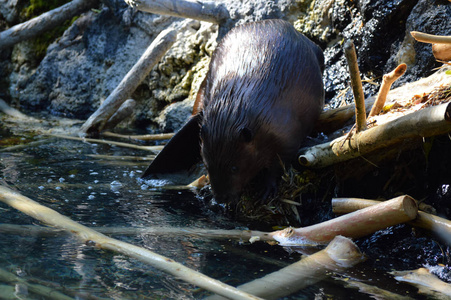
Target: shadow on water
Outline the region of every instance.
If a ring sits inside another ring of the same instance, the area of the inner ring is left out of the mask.
[[[173,190],[150,186],[138,178],[148,163],[121,157],[142,157],[149,153],[140,151],[64,140],[51,140],[47,143],[8,152],[0,152],[0,183],[5,183],[36,201],[57,211],[86,226],[142,227],[161,226],[221,229],[244,228],[240,225],[223,216],[200,209],[201,204],[191,190]],[[17,235],[2,233],[0,241],[0,268],[30,283],[47,286],[77,299],[197,299],[204,297],[209,294],[126,256],[93,248],[80,242],[69,235],[50,236],[28,235]],[[113,236],[121,240],[147,248],[219,280],[235,286],[266,275],[300,259],[299,253],[263,243],[248,244],[227,240],[215,240],[190,236],[172,236],[140,234],[135,236]],[[328,279],[284,299],[372,299],[369,295],[359,292],[358,288],[347,288],[342,280]],[[383,281],[386,287],[403,294],[415,295],[416,289],[398,283],[384,273],[375,271],[370,264],[362,264],[349,273],[368,273],[371,281]],[[5,224],[42,225],[35,220],[0,202],[0,221]],[[6,282],[0,279],[0,295],[9,290],[14,296],[6,299],[44,299],[19,282]],[[118,159],[103,158],[97,154],[114,156]],[[171,184],[166,182],[152,182],[156,185]]]

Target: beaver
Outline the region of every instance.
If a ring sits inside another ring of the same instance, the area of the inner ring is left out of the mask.
[[[166,166],[169,172],[181,167],[186,168],[201,158],[208,172],[212,190],[216,199],[222,202],[238,198],[245,187],[255,178],[264,185],[264,198],[275,191],[277,178],[281,175],[284,164],[288,164],[294,159],[302,141],[312,129],[324,105],[324,91],[322,77],[324,57],[321,49],[287,22],[282,20],[264,20],[235,27],[226,34],[212,54],[208,72],[199,90],[195,107],[196,113],[191,119],[173,138],[144,173],[144,177],[163,170],[168,162],[172,166]],[[196,142],[191,146],[175,146],[196,136],[200,136],[200,143]],[[188,158],[184,161],[179,157],[174,161],[174,152],[188,151]]]

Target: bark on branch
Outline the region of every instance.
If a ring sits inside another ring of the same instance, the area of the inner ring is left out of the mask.
[[[42,14],[26,22],[14,26],[0,33],[0,50],[10,47],[17,43],[34,37],[40,34],[63,23],[63,22],[92,8],[97,7],[100,1],[96,0],[91,1],[89,0],[74,0],[60,7]]]
[[[129,244],[106,236],[80,224],[70,219],[47,207],[43,206],[32,200],[4,186],[0,186],[0,201],[15,208],[20,211],[38,220],[48,224],[65,230],[74,234],[84,242],[102,249],[118,252],[134,258],[172,275],[185,281],[228,298],[233,299],[261,299],[239,290],[186,267],[182,264],[178,263],[173,260],[152,252],[146,249]]]
[[[229,12],[223,4],[214,2],[213,1],[209,2],[178,0],[125,0],[128,5],[142,11],[158,14],[175,16],[176,17],[188,18],[219,24],[229,18]]]
[[[330,142],[318,145],[307,149],[304,153],[299,156],[299,161],[301,165],[317,168],[325,167],[363,155],[379,149],[385,148],[401,142],[407,139],[428,137],[447,133],[451,131],[451,103],[447,103],[436,106],[430,107],[417,111],[381,125],[373,127],[363,132],[358,133],[348,140],[344,137],[338,138]]]
[[[366,117],[365,100],[358,66],[356,53],[355,49],[354,44],[351,40],[345,42],[344,48],[345,54],[348,64],[351,81],[351,86],[353,91],[355,104],[356,124],[356,132],[359,132],[365,130],[367,125],[366,122]]]
[[[161,32],[155,39],[144,53],[139,60],[127,74],[115,89],[101,105],[89,118],[81,127],[81,132],[84,133],[96,135],[103,130],[105,125],[112,115],[116,112],[126,99],[128,99],[138,86],[151,70],[161,59],[170,48],[176,40],[177,32],[175,29],[168,29]]]

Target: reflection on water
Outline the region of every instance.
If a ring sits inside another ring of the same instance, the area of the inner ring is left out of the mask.
[[[201,203],[190,190],[166,190],[160,187],[171,183],[166,181],[143,181],[138,178],[149,162],[132,158],[147,156],[148,152],[70,141],[53,139],[46,143],[12,152],[0,152],[0,183],[6,183],[23,194],[87,226],[135,227],[164,226],[221,229],[232,229],[240,226],[223,217],[199,209]],[[46,236],[0,234],[0,268],[18,277],[10,282],[0,277],[0,295],[9,299],[49,299],[31,290],[32,284],[44,286],[76,299],[196,299],[203,298],[207,293],[126,256],[97,249],[81,243],[70,235]],[[300,259],[300,254],[289,253],[280,247],[259,243],[250,245],[228,240],[212,240],[190,236],[172,236],[141,234],[134,236],[114,236],[121,240],[144,247],[229,284],[236,286],[265,275]],[[331,279],[305,289],[287,299],[372,299],[354,288],[346,288],[342,282]],[[1,203],[0,212],[1,223],[9,224],[40,225],[37,221]],[[415,292],[405,286],[403,291]],[[96,155],[110,155],[105,157]]]

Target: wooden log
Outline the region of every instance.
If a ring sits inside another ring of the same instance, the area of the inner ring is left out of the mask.
[[[353,91],[354,97],[355,106],[356,122],[356,132],[359,132],[365,130],[367,125],[366,122],[366,117],[365,100],[358,66],[356,53],[353,41],[349,40],[344,43],[344,50],[345,54],[348,64],[351,81],[351,86]]]
[[[57,26],[79,14],[92,8],[97,7],[100,1],[96,0],[91,1],[89,0],[74,0],[60,7],[42,14],[26,22],[14,26],[0,33],[0,50],[10,47],[19,42],[32,38],[41,34],[48,30]]]
[[[444,218],[427,213],[419,210],[416,218],[407,223],[412,226],[429,230],[435,233],[441,237],[447,242],[451,245],[451,221]],[[332,209],[335,214],[344,214],[356,211],[357,210],[366,208],[381,203],[380,201],[363,199],[357,198],[333,198],[332,201]]]
[[[379,114],[381,111],[386,101],[387,96],[393,83],[400,77],[404,74],[408,66],[404,63],[399,65],[391,72],[383,76],[383,80],[375,102],[368,116],[371,117]]]
[[[414,219],[417,215],[417,206],[415,200],[408,196],[401,196],[355,212],[318,224],[302,228],[289,228],[271,233],[272,237],[282,245],[302,245],[325,244],[332,240],[335,236],[340,235],[352,238],[359,238],[368,235],[384,228],[406,222]]]
[[[221,282],[188,268],[182,264],[178,263],[173,260],[150,251],[106,236],[72,220],[47,207],[43,206],[29,198],[22,195],[4,186],[0,186],[0,201],[40,221],[50,225],[70,232],[87,244],[95,247],[120,253],[139,260],[156,268],[172,275],[182,280],[231,299],[261,299],[259,298],[234,288]]]
[[[210,1],[200,2],[202,1],[172,0],[124,0],[127,4],[141,11],[164,15],[168,15],[177,17],[188,18],[219,24],[230,18],[228,10],[223,4]]]
[[[307,287],[325,278],[333,272],[339,273],[365,260],[364,256],[357,247],[351,240],[341,236],[336,236],[326,248],[310,256],[306,257],[295,263],[280,270],[267,275],[261,278],[239,286],[238,289],[266,299],[278,299],[289,295],[297,291]],[[205,299],[210,300],[226,299],[219,296],[212,296]]]
[[[319,168],[329,166],[341,162],[384,148],[390,147],[407,139],[420,138],[428,137],[447,133],[451,131],[451,106],[449,102],[439,105],[422,109],[381,125],[373,127],[363,132],[358,133],[348,140],[344,137],[338,138],[330,142],[318,145],[304,150],[299,157],[299,161],[301,165],[315,168]]]
[[[116,88],[100,106],[89,118],[82,126],[80,130],[82,133],[98,135],[104,128],[105,124],[112,115],[116,112],[126,99],[128,99],[138,86],[151,70],[161,59],[173,44],[176,41],[177,33],[176,29],[168,29],[161,32],[150,45],[138,61],[122,80]]]

